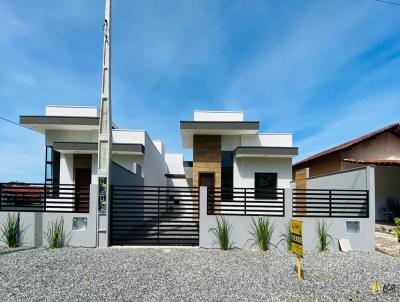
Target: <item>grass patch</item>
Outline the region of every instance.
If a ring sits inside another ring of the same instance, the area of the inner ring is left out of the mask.
[[[233,244],[230,240],[231,233],[232,229],[232,226],[225,217],[216,217],[217,226],[215,228],[211,228],[209,231],[213,233],[216,238],[221,250],[227,250],[232,249]]]
[[[60,219],[58,218],[55,220],[49,222],[47,230],[44,234],[48,245],[51,249],[64,247],[66,235],[65,233],[64,224],[64,219],[62,216]]]
[[[12,214],[8,213],[7,215],[6,222],[2,225],[0,229],[1,233],[1,241],[5,243],[9,248],[16,248],[20,246],[21,244],[21,230],[20,217],[20,213],[14,213]]]
[[[316,231],[318,242],[318,248],[320,252],[325,252],[329,250],[328,248],[329,244],[333,239],[331,235],[329,235],[329,225],[328,227],[326,220],[321,220],[323,221],[317,221],[316,227]]]
[[[291,223],[289,220],[285,226],[285,233],[282,233],[281,235],[282,241],[283,239],[286,243],[286,246],[288,251],[292,251],[293,236],[292,234],[291,227]]]
[[[252,218],[252,222],[251,229],[252,230],[248,232],[252,235],[254,241],[253,245],[257,245],[260,251],[265,251],[269,250],[271,238],[274,231],[274,224],[270,222],[269,218],[259,217],[257,221]]]
[[[400,217],[398,217],[394,218],[394,219],[396,226],[395,231],[395,235],[397,238],[399,243],[400,241]]]

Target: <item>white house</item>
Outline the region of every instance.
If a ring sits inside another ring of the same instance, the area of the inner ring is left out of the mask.
[[[83,185],[96,184],[98,180],[97,175],[97,163],[99,111],[97,107],[57,106],[46,106],[45,115],[33,116],[19,116],[21,124],[45,135],[46,149],[46,183],[53,184],[70,184]],[[112,183],[120,185],[161,186],[168,186],[168,166],[166,160],[165,145],[160,141],[152,140],[145,130],[136,130],[120,129],[113,124],[112,135],[113,144],[112,149]],[[177,169],[170,164],[170,169]]]
[[[188,170],[187,178],[193,178],[193,186],[201,186],[229,188],[289,188],[292,177],[292,158],[298,154],[298,148],[292,146],[292,134],[286,133],[259,133],[259,121],[245,121],[243,112],[215,111],[194,111],[193,121],[180,121],[180,130],[184,148],[193,150],[193,158],[192,169]]]

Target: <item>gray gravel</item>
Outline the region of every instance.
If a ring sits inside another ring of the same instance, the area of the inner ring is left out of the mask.
[[[376,301],[400,301],[400,259],[375,252],[330,253],[326,254],[308,253],[303,260],[304,280],[297,282],[294,272],[295,259],[290,253],[278,251],[264,253],[238,250],[224,252],[217,250],[189,249],[88,249],[67,248],[58,250],[36,249],[11,251],[0,248],[0,301],[176,301],[371,301],[369,289],[373,280],[377,279],[383,283],[393,283],[397,286],[395,295],[385,294]]]

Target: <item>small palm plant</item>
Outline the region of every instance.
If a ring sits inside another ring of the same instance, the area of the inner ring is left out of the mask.
[[[46,232],[45,233],[45,237],[49,247],[52,249],[56,248],[60,248],[64,246],[65,242],[65,237],[64,220],[62,216],[59,220],[58,217],[55,221],[50,221]]]
[[[282,240],[286,241],[287,250],[290,251],[292,251],[292,247],[293,237],[291,228],[291,224],[289,220],[285,226],[285,233],[282,233],[281,236]]]
[[[400,241],[400,217],[398,217],[394,218],[394,220],[396,225],[395,234],[398,240],[399,243]]]
[[[321,221],[317,221],[316,228],[316,232],[318,240],[318,248],[320,252],[324,252],[328,251],[328,247],[330,242],[332,241],[332,236],[327,232],[329,232],[329,228],[326,221],[324,220]]]
[[[217,225],[215,228],[211,228],[209,231],[213,233],[217,240],[222,251],[223,250],[227,250],[231,249],[233,244],[230,240],[231,230],[232,232],[232,226],[225,217],[216,217]]]
[[[1,241],[5,243],[9,248],[15,248],[20,246],[21,244],[21,232],[20,217],[20,213],[14,214],[12,214],[8,213],[6,219],[5,223],[2,225],[0,229],[1,233]]]
[[[253,245],[257,245],[260,250],[261,251],[265,251],[269,250],[271,239],[274,229],[275,228],[273,223],[271,223],[269,219],[260,216],[256,222],[253,218],[252,220],[251,231],[248,232],[252,235],[254,241]]]

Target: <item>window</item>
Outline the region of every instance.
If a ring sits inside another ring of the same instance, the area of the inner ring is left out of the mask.
[[[233,187],[233,151],[221,151],[221,187],[224,189],[232,189]],[[231,190],[227,190],[221,193],[221,195],[222,199],[227,200],[232,200],[233,196],[233,192]]]
[[[346,233],[357,234],[355,233],[360,233],[360,222],[358,221],[346,221]]]
[[[51,186],[55,185],[59,185],[60,177],[60,153],[54,150],[52,146],[46,146],[46,158],[45,177],[45,181],[46,185],[49,185],[52,198],[58,195],[58,188],[54,188]]]
[[[277,187],[277,173],[255,173],[255,198],[258,199],[275,199],[277,198],[276,191],[270,189],[276,189]]]

